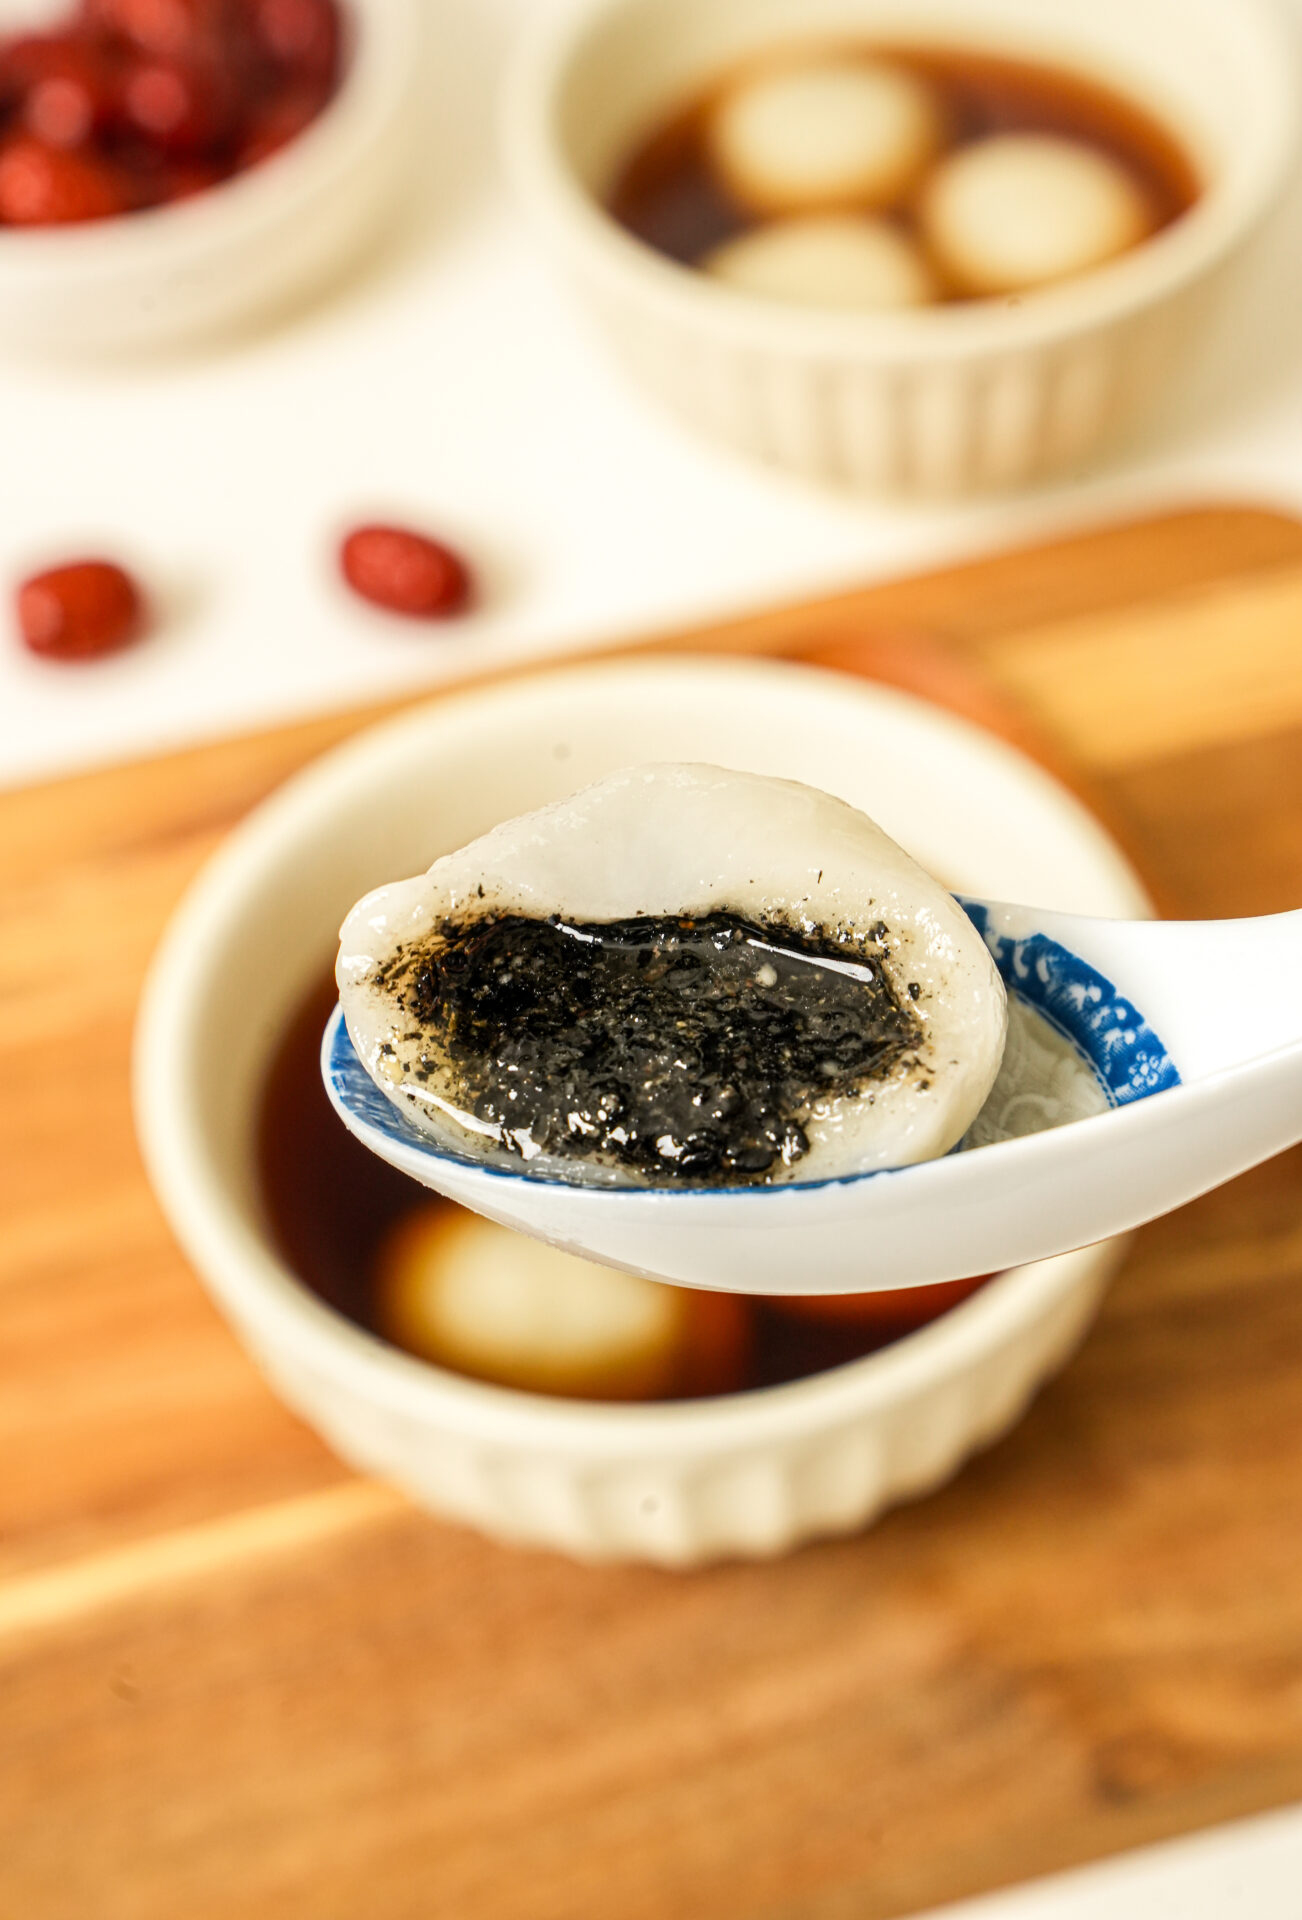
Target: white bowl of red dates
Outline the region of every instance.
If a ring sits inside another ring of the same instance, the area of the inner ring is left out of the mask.
[[[1297,90],[1292,46],[1266,0],[758,0],[592,0],[542,24],[520,53],[508,91],[503,135],[522,200],[631,369],[687,419],[743,450],[818,479],[868,489],[952,494],[1022,484],[1075,467],[1141,420],[1206,330],[1222,279],[1276,197],[1293,151]]]
[[[290,307],[327,283],[380,229],[401,177],[420,25],[412,0],[26,0],[0,0],[0,345],[27,351],[76,354],[153,349],[222,333]]]
[[[879,1293],[867,1245],[861,1296],[775,1299],[664,1286],[527,1240],[438,1198],[368,1153],[337,1120],[320,1078],[321,1039],[336,998],[332,972],[342,918],[359,895],[396,873],[416,872],[495,825],[641,760],[698,761],[810,783],[870,813],[947,887],[1114,916],[1145,912],[1145,895],[1124,859],[1086,810],[1043,771],[1001,741],[921,701],[844,676],[773,662],[637,657],[531,674],[441,699],[369,731],[293,779],[233,834],[182,904],[151,969],[136,1037],[136,1113],[148,1169],[177,1240],[275,1387],[351,1464],[399,1484],[418,1504],[496,1535],[593,1559],[640,1559],[675,1565],[783,1551],[811,1537],[858,1528],[890,1504],[933,1488],[1011,1424],[1084,1333],[1119,1254],[1115,1243],[954,1285]]]

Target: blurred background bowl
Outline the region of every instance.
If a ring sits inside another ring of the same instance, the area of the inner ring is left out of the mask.
[[[544,22],[519,53],[506,95],[503,130],[512,176],[540,231],[635,374],[686,418],[738,448],[817,479],[871,489],[953,494],[1028,483],[1079,463],[1142,417],[1213,323],[1216,296],[1283,183],[1294,147],[1298,95],[1294,43],[1266,0],[893,0],[583,0]],[[1176,135],[1205,181],[1197,202],[1179,221],[1103,267],[1021,297],[886,313],[827,312],[746,297],[660,255],[622,230],[602,205],[621,164],[647,135],[721,73],[764,48],[822,40],[966,47],[1074,70],[1135,100]]]
[[[153,1185],[187,1255],[277,1389],[351,1463],[399,1483],[416,1501],[494,1534],[594,1558],[638,1558],[685,1566],[726,1555],[775,1553],[817,1534],[857,1527],[885,1506],[936,1484],[1015,1419],[1036,1387],[1066,1357],[1092,1317],[1118,1250],[1100,1247],[1008,1272],[919,1332],[863,1359],[793,1383],[704,1400],[638,1405],[581,1404],[479,1383],[407,1356],[332,1311],[289,1270],[268,1229],[254,1153],[259,1093],[285,1023],[333,958],[341,916],[366,888],[422,867],[500,821],[640,758],[701,759],[815,783],[870,811],[945,881],[988,895],[1104,914],[1142,914],[1148,903],[1131,869],[1091,815],[1045,773],[994,737],[907,696],[836,674],[774,663],[632,659],[530,675],[419,708],[328,755],[249,816],[196,883],[164,939],[147,985],[137,1033],[135,1089],[139,1131]]]
[[[422,0],[339,0],[346,36],[339,88],[316,118],[279,151],[234,177],[175,204],[73,225],[32,228],[0,227],[0,350],[79,357],[153,350],[213,337],[294,305],[338,274],[373,239],[397,201],[409,148],[422,30]],[[70,0],[0,0],[0,34],[30,30],[68,17]]]

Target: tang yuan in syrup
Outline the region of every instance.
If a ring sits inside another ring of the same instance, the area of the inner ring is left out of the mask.
[[[913,186],[942,142],[943,121],[938,99],[926,80],[892,61],[847,51],[811,55],[741,76],[723,92],[707,117],[706,140],[713,163],[726,187],[740,203],[762,216],[837,208],[888,208]]]

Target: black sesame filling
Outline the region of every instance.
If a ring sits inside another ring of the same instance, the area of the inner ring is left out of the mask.
[[[504,914],[445,924],[421,941],[399,949],[377,974],[376,985],[395,1000],[407,1074],[492,1132],[508,1151],[605,1162],[657,1181],[761,1182],[808,1152],[805,1124],[820,1099],[864,1095],[910,1053],[922,1035],[914,985],[899,998],[883,963],[884,925],[863,935],[758,923],[723,910],[697,918],[645,917],[588,924]]]

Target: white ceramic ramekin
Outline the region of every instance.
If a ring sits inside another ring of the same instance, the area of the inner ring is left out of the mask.
[[[815,782],[870,810],[935,871],[978,892],[1107,914],[1141,914],[1147,904],[1133,874],[1091,817],[1045,774],[1000,742],[918,701],[839,676],[769,663],[680,659],[583,665],[445,699],[371,731],[296,777],[235,833],[192,889],[165,938],[147,984],[136,1041],[136,1113],[148,1169],[178,1240],[280,1393],[352,1463],[396,1481],[420,1502],[501,1537],[549,1545],[586,1558],[639,1558],[684,1566],[725,1555],[773,1553],[814,1535],[859,1526],[886,1505],[935,1485],[1015,1418],[1035,1388],[1065,1358],[1091,1318],[1116,1255],[1100,1247],[1010,1272],[924,1330],[877,1355],[795,1384],[708,1401],[638,1407],[569,1403],[486,1386],[407,1358],[340,1318],[298,1283],[270,1241],[258,1194],[252,1140],[258,1089],[286,1017],[331,958],[342,913],[369,886],[416,869],[495,823],[639,758],[696,758]]]
[[[422,0],[341,0],[348,30],[347,64],[338,92],[315,122],[280,152],[248,171],[184,202],[102,221],[44,229],[0,229],[0,347],[28,353],[82,356],[150,350],[219,335],[302,299],[338,272],[373,235],[396,200],[409,145],[413,83],[418,67]],[[0,31],[67,14],[69,0],[0,0]]]
[[[1266,0],[770,0],[582,0],[545,22],[521,49],[505,96],[504,135],[513,178],[539,226],[631,368],[684,416],[740,448],[814,477],[872,489],[954,493],[1025,483],[1080,462],[1139,416],[1203,333],[1226,272],[1276,195],[1293,152],[1298,100],[1295,48]],[[1013,299],[889,314],[845,314],[759,301],[669,261],[624,233],[601,206],[614,172],[642,135],[704,82],[762,46],[835,35],[916,46],[937,40],[1064,64],[1120,88],[1169,124],[1197,162],[1207,185],[1189,215],[1139,248],[1080,279]]]

